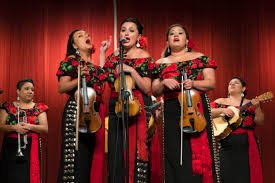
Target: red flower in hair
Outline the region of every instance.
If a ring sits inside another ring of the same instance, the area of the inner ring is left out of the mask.
[[[195,45],[192,39],[190,38],[187,45],[187,48],[191,50],[195,47]]]
[[[146,49],[147,45],[148,45],[148,41],[146,37],[142,36],[140,37],[138,42],[139,42],[141,50],[142,49]]]

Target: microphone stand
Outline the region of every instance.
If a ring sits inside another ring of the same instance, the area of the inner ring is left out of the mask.
[[[120,67],[119,65],[120,73],[120,96],[121,94],[120,98],[122,103],[121,115],[122,119],[123,133],[123,138],[124,136],[123,142],[124,148],[126,152],[125,155],[125,160],[124,164],[125,170],[125,182],[128,183],[129,181],[129,128],[128,124],[129,104],[129,98],[130,94],[126,89],[125,72],[124,74],[123,67],[123,55],[124,49],[123,44],[122,46],[123,41],[120,41],[119,50],[119,61]]]

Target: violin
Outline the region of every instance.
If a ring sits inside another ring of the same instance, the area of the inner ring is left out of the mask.
[[[181,113],[180,126],[185,133],[195,133],[200,132],[204,130],[206,126],[206,121],[204,117],[198,110],[198,106],[201,100],[200,94],[196,90],[192,89],[183,89],[183,81],[187,79],[187,75],[185,69],[185,67],[183,70],[181,88],[181,92],[178,97],[179,102],[181,106]]]
[[[128,111],[129,117],[133,117],[137,115],[141,112],[141,106],[137,98],[133,97],[132,90],[133,89],[135,88],[135,83],[134,79],[130,76],[129,75],[125,75],[125,90],[128,92],[129,96],[129,106]],[[121,87],[120,78],[117,78],[115,81],[114,85],[115,87],[115,91],[119,93],[119,99],[116,103],[115,110],[115,114],[116,112],[117,116],[121,117],[123,104],[121,96]]]
[[[95,112],[94,106],[96,99],[96,93],[94,89],[90,87],[87,87],[86,79],[86,75],[82,75],[81,78],[81,83],[80,94],[78,89],[75,93],[75,98],[76,102],[79,94],[80,99],[79,110],[79,126],[82,127],[86,128],[90,133],[94,133],[98,131],[101,128],[102,124],[101,119],[96,111]],[[78,61],[80,65],[84,65],[84,62],[78,54],[77,58],[77,62]]]

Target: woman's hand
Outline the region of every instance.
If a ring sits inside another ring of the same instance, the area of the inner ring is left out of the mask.
[[[187,79],[183,81],[183,85],[185,89],[189,89],[193,88],[193,81],[191,79]]]
[[[106,53],[106,52],[109,48],[111,44],[112,40],[112,36],[109,36],[109,39],[107,40],[102,41],[101,43],[100,52],[103,53],[101,52],[105,53]]]
[[[252,98],[251,103],[255,106],[253,107],[258,108],[260,105],[260,101],[257,97],[253,99]]]
[[[228,117],[233,117],[234,116],[234,112],[229,108],[224,108],[223,111],[223,113],[221,113]]]
[[[24,134],[28,133],[30,129],[29,128],[24,126],[26,124],[24,123],[20,123],[15,125],[14,124],[14,128],[17,133]]]
[[[131,67],[125,64],[123,64],[123,71],[127,73],[129,73],[133,72],[134,69]],[[121,73],[120,69],[120,65],[117,65],[116,70],[117,74],[120,74]]]
[[[81,72],[80,70],[81,76],[85,76],[84,75],[86,76],[89,75],[89,70],[87,66],[88,65],[83,65],[85,66],[81,65],[80,68]]]
[[[171,90],[179,89],[180,87],[179,82],[174,79],[165,79],[161,81],[163,85],[167,88]]]

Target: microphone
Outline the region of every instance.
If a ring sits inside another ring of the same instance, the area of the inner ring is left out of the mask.
[[[121,38],[120,41],[121,44],[123,44],[128,40],[125,38]]]

